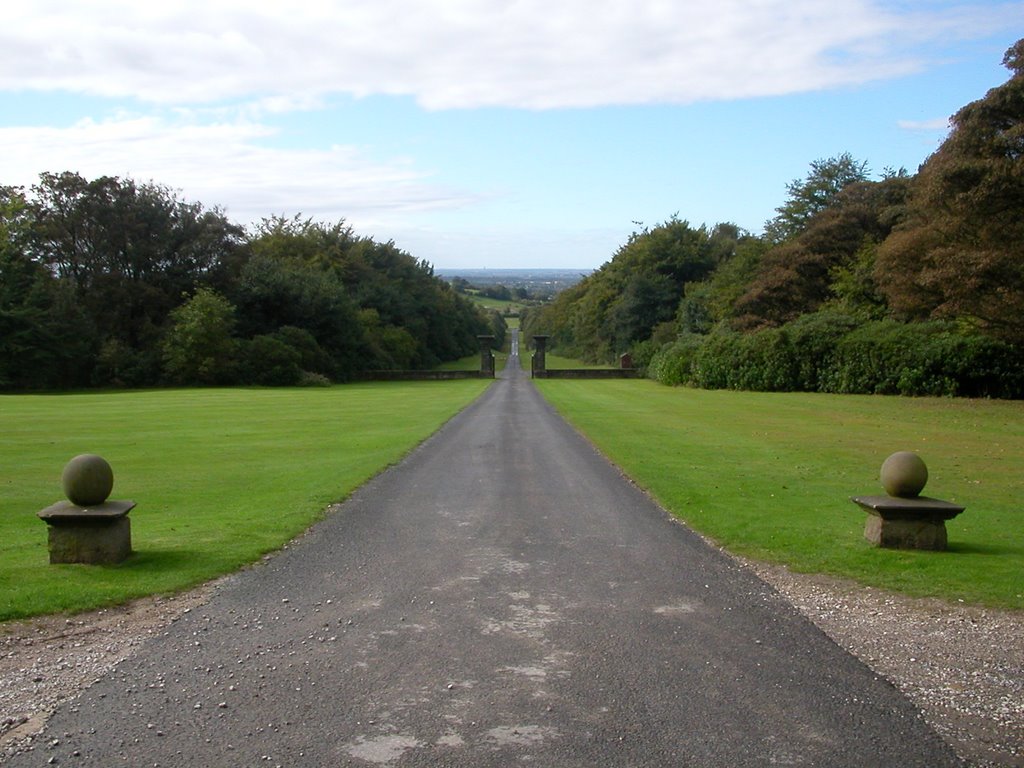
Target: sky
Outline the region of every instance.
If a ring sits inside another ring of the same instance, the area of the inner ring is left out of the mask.
[[[439,268],[595,268],[610,259],[631,233],[677,216],[696,226],[730,222],[756,234],[785,200],[787,182],[804,177],[813,161],[850,153],[879,177],[886,168],[915,171],[948,135],[950,115],[1008,79],[1002,55],[1024,32],[1024,0],[429,0],[163,0],[33,1],[6,8],[0,34],[0,184],[31,187],[43,172],[75,171],[90,179],[105,175],[157,183],[249,227],[276,215],[347,223],[360,235],[388,241]]]

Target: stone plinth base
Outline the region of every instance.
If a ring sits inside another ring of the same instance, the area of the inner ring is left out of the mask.
[[[88,508],[80,507],[69,502],[60,502],[40,512],[38,516],[48,524],[48,543],[50,563],[116,564],[124,560],[131,552],[130,522],[126,514],[136,505],[132,501],[114,501]]]
[[[947,545],[947,532],[944,522],[901,520],[885,520],[879,516],[869,515],[864,530],[864,536],[871,543],[879,547],[905,549],[945,550]]]
[[[947,546],[947,534],[945,522],[964,511],[964,507],[939,500],[924,497],[904,498],[885,496],[864,496],[851,499],[869,513],[864,532],[865,538],[874,545],[887,548],[935,550],[945,550]]]

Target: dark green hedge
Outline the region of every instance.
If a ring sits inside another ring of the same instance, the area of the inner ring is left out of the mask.
[[[847,315],[826,311],[804,316],[782,327],[744,334],[719,329],[708,335],[685,334],[653,355],[647,369],[649,377],[667,385],[689,385],[703,388],[766,391],[811,391],[822,392],[1010,398],[1024,398],[1024,357],[1017,347],[946,322],[904,323],[888,320],[861,323]]]

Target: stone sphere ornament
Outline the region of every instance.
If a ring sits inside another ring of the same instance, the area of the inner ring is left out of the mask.
[[[883,462],[879,478],[888,495],[854,496],[851,500],[868,513],[864,531],[864,538],[876,546],[885,548],[941,551],[947,549],[947,533],[945,522],[954,518],[965,510],[964,506],[938,499],[919,496],[928,479],[928,471],[922,459],[914,452],[903,451],[892,454]]]
[[[72,503],[82,507],[89,507],[101,505],[106,501],[112,491],[114,479],[110,464],[100,456],[93,454],[82,454],[71,459],[65,467],[62,474],[62,487],[66,496]]]
[[[93,564],[110,565],[120,563],[132,553],[130,523],[127,515],[136,502],[128,500],[108,500],[114,481],[112,469],[106,460],[96,454],[83,454],[74,457],[66,464],[60,481],[67,500],[57,502],[38,512],[38,517],[47,524],[49,558],[51,564]]]
[[[928,479],[928,470],[922,459],[915,453],[908,451],[901,451],[893,454],[886,459],[881,467],[880,478],[883,487],[889,496],[899,498],[917,498],[924,488]]]

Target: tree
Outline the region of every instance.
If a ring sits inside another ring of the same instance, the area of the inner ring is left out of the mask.
[[[163,343],[163,360],[165,373],[174,383],[209,385],[230,383],[234,377],[236,344],[233,334],[235,323],[235,309],[227,299],[207,288],[201,288],[186,302],[171,312],[170,319],[172,324]]]
[[[486,332],[489,320],[471,301],[457,294],[449,284],[435,276],[431,264],[414,258],[391,242],[379,243],[370,238],[356,236],[343,221],[330,225],[297,217],[291,219],[277,218],[263,221],[251,243],[255,261],[261,261],[265,273],[268,258],[278,265],[275,269],[281,274],[287,273],[294,279],[309,280],[312,274],[344,290],[353,311],[371,309],[376,313],[369,334],[378,336],[358,349],[365,359],[349,359],[344,365],[346,371],[357,365],[381,366],[389,359],[408,361],[407,367],[422,367],[465,356],[476,348],[475,335]],[[312,318],[291,318],[287,323],[310,329],[325,350],[332,352],[323,335],[312,327]],[[348,331],[352,339],[359,339],[358,320],[356,325],[349,324]],[[248,314],[247,302],[239,297],[238,302],[244,319]],[[252,268],[245,267],[242,282],[250,281]],[[268,333],[268,328],[247,328],[247,333]],[[407,355],[409,337],[413,344],[412,356]]]
[[[490,298],[503,301],[512,301],[512,292],[507,286],[500,284],[484,286],[480,291],[481,295]]]
[[[22,254],[25,227],[25,199],[20,189],[4,186],[0,191],[0,388],[27,385],[26,374],[44,361],[46,345],[45,337],[38,332],[47,315],[48,305],[45,294],[46,272]]]
[[[638,273],[632,276],[622,292],[610,308],[607,317],[613,352],[620,353],[626,351],[635,343],[649,338],[655,326],[672,318],[679,301],[679,289],[670,277],[660,274]]]
[[[32,224],[30,209],[23,190],[15,187],[0,187],[0,389],[53,388],[90,385],[89,371],[95,351],[92,327],[73,294],[47,269],[29,256],[28,249]]]
[[[733,326],[744,331],[782,325],[837,298],[836,281],[855,276],[862,279],[855,292],[849,280],[841,283],[841,290],[848,301],[868,300],[873,294],[869,276],[864,275],[866,267],[858,262],[874,257],[874,245],[884,240],[903,216],[909,181],[905,177],[894,176],[880,182],[859,182],[848,185],[834,197],[830,205],[813,215],[799,235],[774,247],[764,254],[746,291],[738,297],[733,308]]]
[[[346,377],[359,366],[365,342],[363,329],[358,320],[354,303],[337,273],[299,260],[256,253],[243,268],[231,296],[238,311],[238,328],[240,336],[247,338],[264,335],[269,336],[288,326],[308,331],[333,361],[332,377]]]
[[[1024,39],[1009,48],[1002,62],[1013,73],[1006,83],[989,91],[985,97],[962,108],[952,119],[952,132],[914,178],[906,221],[879,249],[875,274],[892,307],[906,319],[957,318],[968,320],[988,333],[1016,342],[1024,342],[1024,131]]]
[[[831,291],[835,297],[836,306],[843,311],[866,320],[881,320],[887,315],[888,303],[875,277],[875,268],[878,246],[878,242],[868,236],[854,256],[848,263],[836,265],[831,271]]]
[[[586,360],[608,361],[634,344],[649,339],[655,327],[674,318],[686,286],[704,280],[722,263],[732,257],[742,233],[732,224],[695,228],[674,215],[666,222],[633,234],[608,263],[573,287],[563,292],[549,305],[537,313],[528,313],[525,332],[551,334],[553,346]]]
[[[770,246],[765,239],[745,233],[737,233],[737,239],[731,251],[719,264],[711,275],[704,282],[687,284],[684,296],[677,313],[676,324],[679,333],[709,333],[715,325],[734,316],[737,301],[746,292],[757,275],[763,256]]]
[[[787,186],[788,197],[785,203],[776,209],[777,215],[765,224],[765,237],[771,242],[777,244],[791,239],[803,231],[814,215],[830,206],[840,192],[852,183],[867,181],[869,172],[867,162],[855,160],[849,152],[832,158],[815,160],[805,178],[791,181]]]
[[[70,287],[96,333],[95,347],[118,350],[128,384],[155,384],[159,374],[160,359],[158,347],[169,312],[198,287],[215,280],[241,246],[242,229],[229,223],[218,211],[206,211],[198,204],[183,202],[168,188],[106,176],[90,181],[75,173],[42,173],[27,206],[32,223],[25,253]]]

